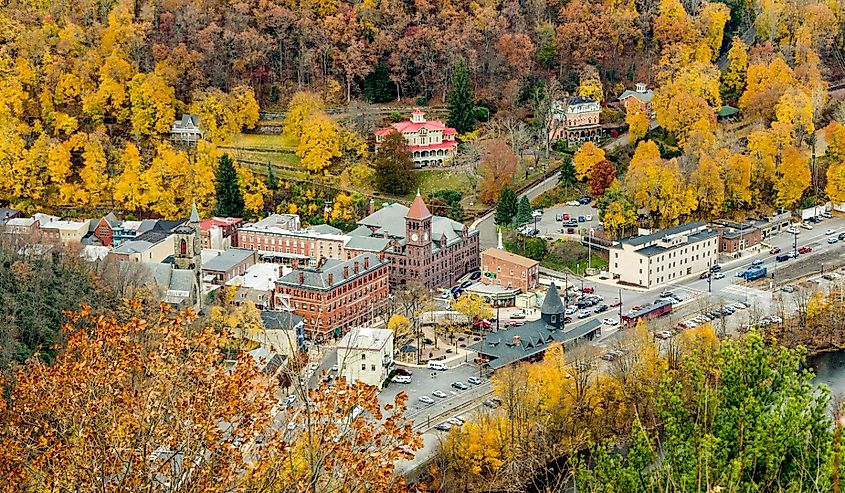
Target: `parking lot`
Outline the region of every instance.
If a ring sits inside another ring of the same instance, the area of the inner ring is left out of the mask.
[[[456,401],[461,400],[470,390],[459,390],[451,387],[452,382],[462,382],[466,384],[468,378],[472,376],[479,377],[479,369],[475,365],[462,364],[445,371],[435,371],[424,368],[410,368],[413,372],[410,384],[391,383],[378,394],[381,405],[393,402],[396,395],[402,391],[408,393],[408,415],[416,415],[430,410],[435,411],[440,409],[439,404],[444,404],[448,407],[457,407]],[[434,399],[435,404],[427,404],[420,401],[419,397],[424,395]],[[432,393],[437,390],[442,392],[447,396],[443,398],[434,397]],[[484,377],[484,383],[489,386],[489,380]],[[475,386],[469,385],[470,389]]]
[[[598,209],[590,205],[558,205],[544,210],[542,216],[537,219],[537,228],[540,236],[549,237],[555,239],[566,237],[572,237],[583,234],[588,236],[590,228],[598,228],[599,224]],[[562,218],[567,217],[563,215],[568,215],[570,221],[574,220],[577,224],[572,227],[573,234],[561,233],[562,222],[555,219],[559,216]],[[584,222],[578,221],[583,216]]]

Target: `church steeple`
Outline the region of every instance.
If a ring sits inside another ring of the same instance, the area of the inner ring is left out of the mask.
[[[200,219],[199,216],[195,201],[193,201],[192,204],[192,208],[189,223],[197,229],[199,228]]]

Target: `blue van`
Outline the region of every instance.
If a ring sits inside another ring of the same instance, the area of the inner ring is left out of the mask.
[[[578,216],[578,222],[581,223],[585,222],[585,217],[583,216]]]

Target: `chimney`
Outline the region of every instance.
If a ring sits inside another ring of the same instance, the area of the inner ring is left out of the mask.
[[[359,273],[359,262],[355,261],[354,264],[354,273],[357,274]]]
[[[330,286],[334,284],[333,281],[333,273],[328,273],[327,277],[328,281],[328,283]]]
[[[300,285],[304,284],[304,274],[305,273],[301,272],[299,274],[299,283]]]
[[[345,279],[349,277],[349,268],[347,264],[346,266],[344,266],[343,274],[344,278]]]
[[[282,277],[284,275],[283,272],[284,266],[280,265],[278,268],[278,273],[279,277]]]
[[[374,199],[370,199],[369,204],[368,210],[368,214],[371,215],[375,213],[375,204]]]
[[[369,259],[370,258],[366,257],[364,259],[364,270],[368,270],[369,268]]]
[[[520,343],[520,336],[518,335],[514,335],[513,338],[513,345],[519,345]]]

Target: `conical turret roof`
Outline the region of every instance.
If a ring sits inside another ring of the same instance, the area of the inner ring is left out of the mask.
[[[547,292],[541,308],[541,314],[554,315],[562,314],[564,311],[564,306],[556,285],[552,282]]]
[[[406,218],[413,219],[425,219],[431,217],[431,214],[429,210],[423,200],[418,189],[417,194],[407,213]]]

